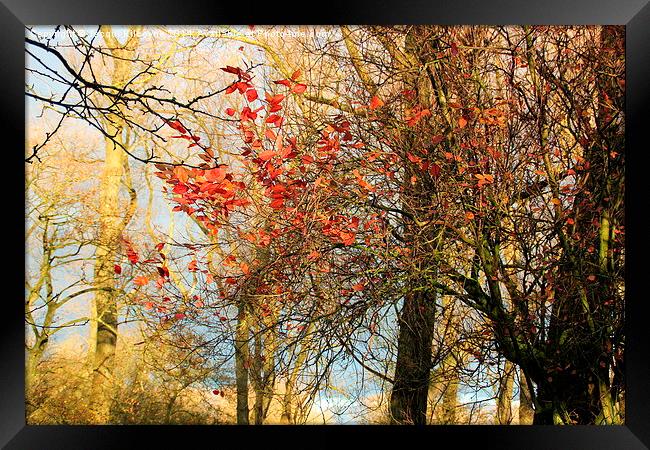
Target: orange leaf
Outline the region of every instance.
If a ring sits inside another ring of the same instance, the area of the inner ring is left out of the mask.
[[[374,110],[383,106],[384,106],[384,102],[376,96],[373,96],[371,99],[369,106],[370,110]]]
[[[342,231],[338,234],[344,244],[347,245],[351,245],[355,242],[356,238],[355,233],[351,232]]]
[[[354,291],[363,291],[365,289],[365,285],[362,283],[358,283],[352,287]]]
[[[138,276],[133,280],[136,285],[140,286],[144,286],[148,284],[149,283],[149,279],[145,276]]]
[[[461,116],[458,120],[458,124],[460,128],[464,128],[467,124],[468,123],[467,119],[463,116]]]
[[[261,160],[266,161],[267,161],[276,156],[276,152],[271,150],[267,150],[260,153],[258,156]]]
[[[414,163],[418,163],[422,161],[422,158],[418,157],[414,155],[409,152],[406,152],[406,155],[409,160]]]
[[[273,140],[274,140],[278,137],[277,136],[274,131],[268,128],[265,131],[265,135],[268,139]]]
[[[210,170],[206,170],[205,173],[205,177],[208,181],[215,182],[219,182],[224,180],[226,175],[226,172],[224,168],[219,167]]]

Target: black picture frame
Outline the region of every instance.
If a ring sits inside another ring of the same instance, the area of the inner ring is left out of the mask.
[[[650,0],[556,0],[523,2],[515,0],[466,0],[441,3],[423,0],[381,1],[332,1],[311,5],[304,1],[271,1],[253,6],[242,2],[103,0],[62,0],[43,2],[36,0],[0,0],[0,74],[2,90],[0,123],[5,130],[2,137],[23,139],[25,126],[24,67],[24,26],[54,24],[203,24],[207,23],[352,24],[614,24],[626,26],[626,141],[626,377],[627,381],[626,426],[441,426],[419,427],[391,426],[314,426],[216,427],[130,426],[31,426],[25,424],[24,383],[24,313],[14,289],[24,277],[25,259],[20,239],[25,230],[19,218],[25,206],[24,192],[17,188],[21,182],[18,167],[25,164],[23,154],[11,145],[5,146],[3,154],[5,183],[2,204],[5,211],[5,243],[15,243],[15,248],[6,250],[6,258],[14,268],[3,272],[11,289],[5,291],[4,319],[0,327],[2,355],[0,359],[0,444],[9,449],[86,449],[188,446],[203,438],[211,446],[227,445],[225,439],[234,437],[245,447],[253,446],[252,437],[285,447],[318,445],[339,446],[360,438],[361,445],[367,447],[392,440],[399,445],[421,442],[428,448],[452,441],[454,447],[532,449],[650,449],[650,362],[648,350],[649,330],[643,276],[648,253],[644,212],[648,210],[645,157],[649,152],[645,138],[650,96]],[[18,180],[6,181],[12,173]]]

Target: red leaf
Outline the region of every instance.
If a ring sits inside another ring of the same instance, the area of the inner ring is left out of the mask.
[[[383,106],[384,106],[384,102],[376,96],[373,96],[371,99],[369,106],[370,110],[374,110]]]
[[[227,115],[232,116],[234,115],[236,111],[232,108],[227,108],[225,111]]]
[[[182,134],[184,134],[188,132],[178,120],[174,120],[172,121],[168,121],[167,123],[169,126]]]
[[[182,194],[186,193],[189,189],[188,186],[182,183],[177,183],[173,189],[173,192],[178,194]]]
[[[265,120],[266,123],[272,123],[279,127],[281,125],[282,121],[282,117],[279,116],[274,114],[270,114]]]
[[[274,209],[278,209],[282,208],[284,204],[284,199],[282,198],[278,198],[280,199],[276,199],[270,203],[270,207]]]
[[[249,102],[251,102],[257,99],[258,97],[257,91],[254,89],[250,89],[246,91],[246,97]]]
[[[406,152],[406,155],[409,160],[413,163],[418,163],[422,161],[422,158],[416,156],[410,153],[411,152]]]
[[[127,256],[131,264],[135,264],[139,261],[139,257],[137,253],[130,247],[129,248],[127,251]]]
[[[272,105],[276,105],[280,103],[285,97],[283,94],[279,94],[272,96],[271,97],[268,93],[266,94],[268,103]]]
[[[293,88],[292,91],[293,92],[297,94],[301,94],[305,92],[307,88],[308,87],[304,84],[297,83]]]
[[[121,266],[116,264],[114,266],[114,272],[119,275],[120,273],[121,275],[122,270]]]
[[[444,136],[442,135],[437,135],[432,138],[432,143],[433,145],[437,145],[438,144],[444,140]]]
[[[164,266],[159,266],[161,267],[157,267],[158,272],[162,278],[169,278],[169,269]]]
[[[434,163],[431,163],[428,170],[429,170],[429,172],[432,177],[436,178],[440,175],[441,171],[441,170],[440,166]]]
[[[228,66],[224,68],[221,68],[224,72],[240,75],[242,72],[240,68],[232,67],[233,66]]]
[[[301,74],[301,70],[299,69],[292,74],[291,79],[291,80],[296,81]]]

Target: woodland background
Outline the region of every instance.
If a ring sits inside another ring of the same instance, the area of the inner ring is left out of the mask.
[[[346,423],[369,424],[621,424],[625,416],[624,343],[624,128],[625,68],[623,27],[470,26],[166,27],[27,27],[26,32],[26,283],[25,288],[27,421],[31,424],[265,424]]]

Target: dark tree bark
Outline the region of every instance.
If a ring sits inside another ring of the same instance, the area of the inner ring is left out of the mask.
[[[397,423],[410,423],[420,425],[426,424],[427,401],[431,363],[432,351],[431,344],[433,336],[434,314],[434,295],[425,293],[415,292],[406,295],[399,322],[398,354],[396,363],[395,382],[392,390],[390,407],[392,420]]]

